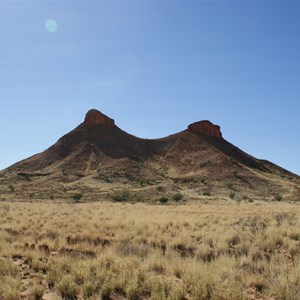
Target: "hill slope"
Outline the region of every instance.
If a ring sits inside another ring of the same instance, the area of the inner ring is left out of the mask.
[[[0,172],[0,189],[3,199],[54,199],[69,198],[75,193],[81,193],[86,200],[93,199],[110,198],[114,195],[126,192],[126,198],[143,201],[157,199],[163,196],[171,196],[179,192],[187,198],[194,199],[206,197],[230,197],[238,200],[243,199],[270,199],[282,197],[289,200],[300,200],[299,177],[267,161],[254,158],[228,142],[223,138],[219,126],[215,125],[208,121],[203,121],[190,124],[186,130],[164,138],[152,140],[139,138],[131,135],[118,128],[113,120],[96,110],[90,110],[87,114],[83,123],[60,139],[47,150],[15,164]]]

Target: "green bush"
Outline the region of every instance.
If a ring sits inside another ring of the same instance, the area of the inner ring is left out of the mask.
[[[230,198],[233,199],[234,199],[235,195],[234,191],[233,193],[232,191],[229,195]]]
[[[75,202],[76,201],[80,201],[82,197],[83,196],[79,193],[75,194],[72,196],[72,198]]]
[[[277,201],[281,201],[282,199],[282,195],[278,194],[277,193],[274,197],[274,200]]]
[[[177,194],[174,194],[172,198],[173,198],[174,201],[180,201],[183,197],[184,196],[180,193],[175,193]]]
[[[161,197],[159,200],[160,203],[164,204],[168,202],[168,198],[166,197]]]
[[[204,193],[203,191],[203,196],[210,196],[211,195],[210,192],[206,191]]]
[[[120,194],[118,194],[113,196],[113,200],[117,202],[124,202],[128,201],[130,195],[129,192],[124,192]]]

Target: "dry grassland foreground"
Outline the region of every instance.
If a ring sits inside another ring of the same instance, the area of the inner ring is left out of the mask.
[[[0,298],[5,300],[24,299],[169,299],[175,300],[192,299],[300,299],[300,230],[299,205],[279,202],[275,203],[262,202],[244,203],[239,204],[233,201],[218,201],[208,203],[200,202],[183,205],[154,205],[104,202],[84,203],[47,203],[5,202],[0,203]]]

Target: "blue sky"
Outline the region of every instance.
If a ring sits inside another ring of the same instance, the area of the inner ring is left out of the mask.
[[[46,149],[60,137],[82,122],[85,114],[91,108],[96,108],[114,119],[119,127],[139,137],[158,138],[183,130],[192,122],[207,119],[221,126],[224,138],[255,157],[267,159],[300,175],[300,1],[119,1],[0,1],[0,166],[0,170],[13,163]],[[49,18],[57,22],[58,30],[53,33],[46,30],[45,23]]]

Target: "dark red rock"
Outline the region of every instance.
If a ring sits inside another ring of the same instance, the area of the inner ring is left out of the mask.
[[[221,138],[222,136],[222,134],[220,130],[220,126],[216,125],[215,125],[209,121],[205,120],[203,121],[201,121],[193,123],[188,126],[188,131],[192,133],[195,133],[211,137],[217,138]]]
[[[95,109],[92,109],[88,111],[85,117],[84,125],[89,126],[94,126],[98,125],[103,124],[111,126],[115,126],[115,124],[114,120],[101,113],[101,112]]]

